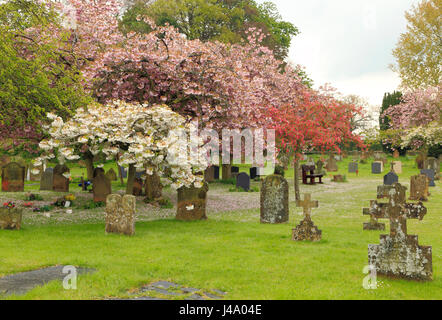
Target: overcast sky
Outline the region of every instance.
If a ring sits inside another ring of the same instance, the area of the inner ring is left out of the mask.
[[[325,83],[329,83],[343,94],[356,94],[366,98],[372,105],[381,105],[383,93],[395,90],[400,82],[398,76],[387,67],[395,61],[392,52],[398,40],[400,34],[406,31],[405,11],[411,9],[412,5],[420,2],[416,0],[326,0],[271,0],[277,7],[284,20],[291,22],[302,32],[293,39],[289,55],[289,60],[306,67],[306,71],[314,81],[316,87]],[[261,4],[264,0],[258,0]]]

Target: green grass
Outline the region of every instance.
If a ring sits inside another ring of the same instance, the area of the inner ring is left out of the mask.
[[[442,241],[440,236],[442,211],[441,182],[437,182],[437,187],[431,189],[430,201],[425,203],[429,212],[422,221],[408,220],[408,234],[418,234],[420,245],[432,245],[434,281],[428,282],[416,282],[378,277],[379,289],[366,291],[362,286],[364,275],[361,270],[367,263],[367,244],[379,242],[379,235],[388,232],[362,231],[362,223],[369,218],[362,215],[362,208],[368,206],[371,199],[375,199],[377,185],[382,183],[382,175],[370,174],[370,161],[365,165],[359,165],[359,176],[347,173],[348,159],[338,163],[340,169],[338,173],[347,175],[348,183],[340,184],[329,182],[330,173],[324,185],[302,186],[302,192],[312,192],[312,198],[319,201],[320,207],[314,210],[313,220],[323,233],[323,240],[317,243],[291,241],[291,229],[299,222],[301,209],[295,207],[293,188],[293,169],[285,173],[290,183],[290,223],[279,225],[259,224],[259,208],[255,209],[209,213],[207,221],[187,222],[166,219],[136,223],[136,236],[129,237],[104,233],[104,223],[42,225],[25,223],[21,231],[0,230],[0,276],[13,273],[59,264],[83,266],[97,269],[97,273],[79,276],[78,290],[63,290],[61,282],[56,281],[35,289],[23,296],[11,296],[7,299],[101,299],[111,297],[126,297],[129,293],[142,285],[157,280],[170,280],[186,286],[205,289],[219,289],[227,292],[226,299],[442,299]],[[410,175],[418,173],[413,161],[402,158],[404,173],[400,175],[400,181],[408,186]],[[218,184],[228,194],[229,185]],[[243,193],[233,193],[234,197],[242,197]],[[247,171],[247,166],[241,166],[241,171]]]

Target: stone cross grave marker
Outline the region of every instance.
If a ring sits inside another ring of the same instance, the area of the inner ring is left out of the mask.
[[[268,175],[262,182],[260,193],[260,222],[273,224],[289,222],[289,188],[287,180],[282,175]]]
[[[1,176],[2,180],[2,191],[7,192],[24,192],[25,167],[22,166],[15,162],[11,162],[2,168],[2,172]]]
[[[378,220],[375,215],[376,211],[377,213],[378,204],[375,200],[371,200],[370,203],[370,208],[363,208],[363,215],[369,215],[370,217],[370,221],[368,222],[363,223],[363,230],[385,230],[385,224],[383,223],[378,222]],[[377,193],[377,199],[380,199],[385,198],[385,194],[384,190],[385,186],[378,186]],[[390,186],[387,187],[390,188]]]
[[[93,186],[92,184],[93,198],[94,202],[106,202],[107,196],[112,193],[111,182],[107,177],[105,174],[104,170],[101,168],[96,168],[94,171]]]
[[[435,174],[434,170],[430,169],[422,169],[421,168],[420,173],[426,175],[429,179],[429,186],[431,187],[435,187]]]
[[[58,164],[53,170],[53,191],[60,192],[69,192],[69,179],[65,176],[70,172],[69,168],[65,165],[62,165]]]
[[[380,245],[368,244],[368,259],[369,265],[374,266],[378,274],[399,278],[418,280],[432,280],[432,246],[419,246],[417,235],[407,235],[407,219],[418,219],[422,220],[427,212],[427,210],[420,201],[418,204],[406,203],[406,187],[398,183],[391,186],[381,186],[380,190],[389,199],[388,203],[379,203],[375,202],[371,210],[373,215],[378,219],[390,219],[390,235],[380,235]]]
[[[297,241],[320,241],[322,237],[322,231],[317,228],[314,224],[311,218],[311,209],[320,207],[317,200],[313,201],[311,199],[311,194],[307,193],[304,196],[304,200],[296,200],[296,207],[302,207],[303,209],[304,218],[296,228],[292,229],[292,240]]]
[[[208,183],[204,183],[203,187],[199,188],[192,187],[188,188],[183,186],[177,190],[178,194],[177,199],[177,210],[176,219],[179,220],[191,221],[196,220],[203,220],[207,219],[206,212],[207,193],[209,189]]]
[[[410,181],[410,195],[409,200],[422,201],[428,201],[429,193],[429,178],[425,175],[421,174],[419,175],[411,176]]]
[[[116,233],[128,235],[135,235],[135,222],[136,200],[135,196],[130,195],[126,195],[122,196],[118,194],[111,194],[107,196],[106,203],[106,224],[105,229],[106,233]]]
[[[52,191],[53,189],[53,177],[54,169],[48,167],[43,173],[40,180],[40,191]]]
[[[245,191],[249,191],[250,189],[250,178],[248,174],[243,172],[242,172],[238,174],[236,178],[236,188],[241,188]]]

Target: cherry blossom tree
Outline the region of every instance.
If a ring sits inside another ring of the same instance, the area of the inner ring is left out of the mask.
[[[168,107],[164,105],[157,105],[153,106],[134,104],[119,101],[115,101],[107,105],[93,104],[85,108],[79,108],[73,117],[65,123],[61,117],[48,113],[49,118],[53,120],[48,130],[50,138],[42,141],[38,144],[45,152],[35,161],[34,166],[38,166],[45,160],[57,157],[59,162],[78,160],[82,154],[88,151],[93,155],[104,154],[107,160],[116,159],[118,154],[118,165],[130,167],[126,192],[131,195],[136,171],[139,170],[151,176],[155,171],[166,177],[165,184],[169,184],[176,189],[185,186],[202,187],[203,172],[207,166],[204,149],[199,147],[203,144],[197,135],[190,136],[193,141],[187,141],[192,129],[192,123],[187,123],[185,118],[174,112]],[[189,155],[188,150],[189,143],[198,147],[195,153]]]

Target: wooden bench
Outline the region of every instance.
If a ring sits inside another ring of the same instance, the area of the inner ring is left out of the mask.
[[[323,183],[322,180],[323,174],[315,174],[315,165],[303,165],[301,166],[302,170],[302,180],[303,184],[308,184],[312,185],[316,184],[316,178],[320,179],[318,183],[322,184]],[[308,182],[308,179],[310,179],[310,182]]]

